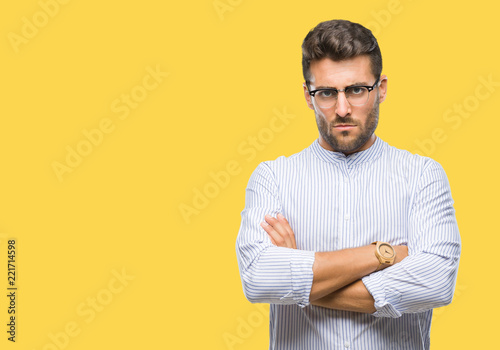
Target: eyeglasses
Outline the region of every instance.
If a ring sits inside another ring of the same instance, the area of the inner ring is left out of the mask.
[[[369,92],[376,88],[379,82],[378,78],[375,83],[371,86],[365,86],[357,85],[349,86],[341,90],[333,88],[323,88],[309,91],[309,95],[313,97],[315,101],[320,108],[329,108],[333,106],[337,103],[339,92],[344,92],[345,96],[347,100],[351,106],[360,106],[365,105],[369,98]]]

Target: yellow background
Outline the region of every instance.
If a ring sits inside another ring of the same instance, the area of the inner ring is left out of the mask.
[[[377,36],[384,58],[384,72],[389,78],[388,99],[382,104],[378,136],[396,147],[418,151],[418,143],[437,135],[425,152],[443,165],[450,179],[463,246],[463,250],[454,303],[436,312],[431,335],[432,349],[492,348],[497,341],[496,249],[499,245],[497,215],[499,193],[496,145],[498,141],[500,89],[497,85],[485,98],[485,88],[479,88],[480,77],[500,82],[498,38],[498,6],[486,0],[463,3],[425,0],[329,1],[304,2],[249,0],[220,0],[222,14],[214,8],[214,1],[67,1],[44,18],[42,5],[34,0],[3,3],[0,13],[1,100],[0,147],[0,267],[0,324],[8,323],[6,254],[8,237],[17,239],[17,343],[7,342],[6,326],[2,326],[1,349],[134,349],[266,349],[268,345],[268,317],[243,297],[234,248],[248,178],[259,162],[302,151],[318,136],[314,116],[303,101],[300,46],[306,32],[322,20],[345,18],[369,26]],[[103,120],[112,123],[113,129],[59,181],[53,162],[66,163],[67,152],[86,140],[83,131],[96,129]],[[227,185],[213,189],[212,196],[199,212],[185,220],[179,210],[182,204],[192,206],[196,190],[202,191],[213,182],[210,173],[223,171],[231,163],[239,166]],[[168,73],[123,120],[112,106],[123,95],[140,94],[145,79],[153,87],[148,68]],[[264,134],[276,112],[294,115],[282,131]],[[442,119],[449,108],[469,102],[470,116],[449,121]],[[268,136],[253,158],[243,152],[250,137]],[[26,22],[42,24],[30,38],[16,44]],[[81,312],[94,298],[99,304],[92,320]],[[121,284],[113,274],[124,272],[131,279]],[[481,89],[483,99],[476,98],[476,88]]]

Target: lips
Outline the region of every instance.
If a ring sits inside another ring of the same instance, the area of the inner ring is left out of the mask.
[[[352,124],[338,124],[333,126],[333,128],[337,130],[342,131],[353,129],[356,126]]]

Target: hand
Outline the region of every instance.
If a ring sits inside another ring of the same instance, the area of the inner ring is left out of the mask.
[[[262,227],[268,234],[273,244],[279,247],[284,247],[288,248],[297,249],[295,238],[294,234],[288,222],[284,216],[278,213],[276,219],[270,215],[265,215],[265,222],[260,223]]]

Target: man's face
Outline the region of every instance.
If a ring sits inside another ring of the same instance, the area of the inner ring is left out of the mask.
[[[379,103],[385,100],[387,85],[387,78],[384,74],[380,79],[380,86],[370,92],[368,101],[363,106],[351,106],[345,97],[344,93],[339,93],[337,102],[334,106],[327,108],[320,108],[309,94],[304,83],[304,93],[309,107],[315,111],[319,134],[320,145],[324,148],[332,151],[341,152],[347,155],[356,152],[368,149],[376,141],[374,132],[378,123]],[[341,61],[333,61],[327,58],[312,62],[310,67],[311,79],[310,85],[311,91],[320,88],[330,88],[343,89],[348,86],[359,85],[372,86],[376,79],[371,72],[371,64],[368,56],[359,56],[352,59]]]

